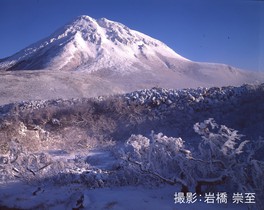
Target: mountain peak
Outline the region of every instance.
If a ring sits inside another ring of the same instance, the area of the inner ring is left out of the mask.
[[[113,31],[118,28],[120,33],[122,29],[128,30],[128,27],[118,22],[113,21],[106,18],[105,17],[98,19],[91,18],[90,16],[85,15],[81,15],[75,19],[69,24],[66,26],[75,28],[76,30],[83,31],[87,31],[87,29],[91,32],[97,31],[98,28],[102,28],[109,31],[109,30]]]
[[[16,70],[31,69],[77,70],[96,71],[102,69],[117,69],[125,74],[128,71],[136,71],[139,69],[152,69],[153,65],[161,67],[172,67],[174,64],[169,64],[168,59],[174,59],[181,62],[187,60],[176,53],[171,49],[161,42],[144,34],[134,30],[130,29],[126,26],[120,23],[103,18],[97,20],[86,15],[81,15],[63,27],[56,31],[48,37],[24,49],[0,63],[0,69]]]
[[[62,28],[62,31],[61,29],[57,32],[60,33],[66,30],[70,31],[69,30],[73,32],[73,33],[77,31],[85,31],[87,29],[96,28],[97,26],[96,19],[94,19],[90,17],[85,15],[80,15],[82,16],[79,16],[69,23]]]
[[[110,20],[104,17],[97,19],[95,19],[89,16],[85,15],[80,15],[82,16],[79,16],[72,21],[69,25],[73,24],[73,25],[77,23],[85,23],[83,22],[90,23],[95,23],[95,22],[99,24],[100,23],[110,23],[114,24],[123,25],[123,24],[113,21]]]
[[[95,19],[89,16],[85,15],[81,15],[79,16],[73,20],[76,21],[82,21],[83,20],[88,22],[95,21]]]
[[[0,70],[43,70],[47,69],[55,71],[76,71],[76,74],[85,75],[91,83],[93,79],[97,80],[110,82],[106,84],[119,84],[111,86],[121,90],[126,90],[139,89],[154,86],[158,86],[170,88],[181,87],[192,87],[203,86],[241,84],[247,82],[264,81],[264,76],[259,74],[255,75],[221,64],[214,64],[193,62],[179,55],[165,44],[160,41],[142,33],[129,28],[121,23],[102,18],[97,20],[83,14],[56,31],[46,38],[35,43],[7,58],[0,60]],[[62,75],[67,74],[66,72],[54,72],[54,74]]]
[[[95,19],[87,15],[81,15],[77,17],[77,18],[89,20],[93,19]]]

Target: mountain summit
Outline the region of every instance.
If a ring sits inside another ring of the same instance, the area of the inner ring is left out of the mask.
[[[15,54],[9,57],[0,60],[0,70],[4,71],[29,70],[53,70],[51,72],[69,72],[74,72],[76,78],[78,77],[75,73],[82,74],[89,78],[89,81],[94,81],[93,75],[98,81],[103,80],[122,92],[132,91],[134,90],[156,86],[167,88],[180,88],[204,86],[206,87],[211,86],[238,85],[260,81],[264,81],[264,76],[257,73],[243,71],[223,64],[201,63],[191,61],[179,55],[163,43],[140,32],[130,29],[126,25],[103,18],[97,20],[87,16],[79,16],[74,20],[56,31],[48,37],[35,43]]]
[[[171,49],[161,42],[141,33],[131,29],[120,23],[111,21],[104,18],[96,20],[88,16],[80,16],[72,22],[66,25],[58,30],[50,36],[26,48],[14,55],[4,60],[0,65],[0,69],[13,70],[20,70],[24,69],[31,70],[42,69],[65,70],[81,70],[94,71],[107,68],[116,69],[124,73],[127,71],[134,71],[140,68],[149,68],[152,66],[147,63],[153,63],[166,66],[170,65],[166,58],[171,58],[175,59],[179,62],[188,61],[176,53]]]

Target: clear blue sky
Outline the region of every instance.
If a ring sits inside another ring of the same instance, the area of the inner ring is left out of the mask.
[[[108,19],[120,22],[131,28],[142,32],[164,42],[178,53],[187,58],[196,61],[225,63],[237,67],[250,70],[264,71],[264,0],[240,0],[23,0],[0,0],[0,58],[11,55],[32,43],[44,38],[49,35],[55,30],[80,15],[88,15],[94,18],[99,18],[104,17]]]

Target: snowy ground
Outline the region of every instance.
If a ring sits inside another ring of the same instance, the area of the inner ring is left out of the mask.
[[[179,90],[168,90],[159,88],[137,91],[121,96],[106,98],[46,101],[33,101],[7,105],[0,108],[1,123],[0,128],[0,210],[10,208],[25,209],[152,209],[191,210],[234,209],[249,210],[246,204],[237,205],[232,203],[232,195],[228,194],[228,204],[209,204],[204,202],[204,196],[199,197],[194,204],[184,204],[174,203],[174,194],[181,191],[181,187],[185,184],[179,181],[172,186],[167,184],[167,180],[173,181],[175,177],[182,179],[179,172],[183,170],[187,181],[192,169],[196,175],[198,169],[204,173],[208,167],[206,158],[195,151],[194,140],[202,140],[195,132],[191,133],[195,122],[205,122],[203,118],[213,117],[219,121],[239,128],[238,132],[244,131],[248,139],[259,142],[259,151],[264,150],[259,141],[255,140],[254,136],[263,136],[263,85],[258,86],[244,86],[237,88],[230,87],[222,88],[206,88]],[[251,176],[253,174],[256,181],[253,186],[257,186],[256,194],[259,198],[257,204],[261,204],[262,199],[261,195],[263,187],[263,154],[259,152],[256,156],[256,161],[252,159],[253,166],[239,161],[242,171],[235,168],[234,177],[238,183],[248,183],[240,174],[246,173]],[[202,157],[193,168],[189,163],[190,153],[196,158]],[[168,131],[168,129],[180,130],[167,137],[159,133]],[[225,129],[225,137],[236,136],[236,131]],[[216,170],[212,170],[220,173],[223,169],[215,165]],[[205,132],[209,127],[203,125],[199,127]],[[213,189],[226,189],[229,182],[225,186]],[[190,185],[190,191],[194,189],[197,185]],[[247,166],[251,166],[251,170],[245,171]],[[22,120],[17,122],[17,114]],[[207,187],[204,191],[208,192],[211,188]],[[157,178],[155,171],[162,177]],[[258,152],[257,143],[254,148]],[[218,177],[222,178],[216,173],[214,177]],[[186,147],[182,146],[186,140]],[[156,138],[151,130],[155,131]],[[158,170],[149,170],[150,167]],[[184,137],[181,142],[179,137]]]
[[[234,210],[247,210],[247,205],[241,205],[233,204],[230,196],[227,204],[216,204],[216,200],[214,204],[206,203],[204,197],[198,197],[197,201],[192,204],[184,204],[174,203],[174,194],[180,192],[180,187],[165,185],[148,187],[140,185],[136,186],[118,186],[99,188],[90,188],[82,184],[69,184],[65,185],[57,184],[53,184],[49,182],[39,182],[32,184],[25,183],[25,182],[14,181],[12,182],[2,183],[0,186],[0,207],[7,206],[8,208],[29,209],[49,209],[53,210],[76,209],[98,210],[99,209],[128,210],[136,210],[140,209],[151,210],[207,210],[211,209],[219,210],[223,209]],[[107,151],[93,151],[87,154],[87,160],[93,168],[108,169],[115,161],[114,157]],[[48,151],[54,159],[72,160],[75,155],[64,151],[57,151]]]
[[[211,209],[219,210],[223,209],[234,210],[247,210],[247,206],[244,204],[239,205],[233,204],[230,200],[228,204],[208,204],[203,201],[198,201],[193,204],[174,204],[174,193],[180,190],[174,186],[168,186],[148,188],[142,186],[134,187],[133,186],[92,189],[87,189],[84,185],[54,186],[42,186],[40,187],[17,183],[6,185],[1,185],[0,194],[1,201],[0,205],[3,206],[8,205],[8,207],[27,209],[52,209],[56,210],[71,209],[77,208],[81,206],[85,209],[94,210],[100,209],[129,210],[136,210],[140,209],[151,210],[161,210],[159,209],[168,210],[213,210]]]

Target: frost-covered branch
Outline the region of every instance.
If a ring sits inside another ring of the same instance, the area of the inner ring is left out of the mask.
[[[189,149],[185,147],[184,142],[181,138],[167,137],[161,133],[157,134],[151,133],[150,139],[141,135],[132,135],[125,144],[123,153],[123,159],[132,165],[137,166],[140,173],[152,175],[162,181],[172,185],[178,183],[190,189],[196,187],[196,189],[201,188],[202,185],[210,185],[215,186],[224,184],[228,187],[237,186],[237,189],[251,189],[250,183],[249,179],[254,179],[252,176],[260,177],[263,172],[263,165],[261,160],[260,162],[246,159],[248,153],[243,153],[245,148],[250,142],[241,140],[242,136],[238,132],[223,125],[218,126],[213,119],[208,119],[201,123],[195,123],[194,128],[195,132],[201,135],[201,142],[198,147],[198,151],[194,148]],[[127,170],[137,170],[132,167]],[[248,171],[244,170],[248,167]]]
[[[145,169],[144,168],[141,163],[140,163],[136,161],[131,160],[131,158],[128,158],[127,161],[138,166],[143,173],[145,173],[153,175],[163,181],[167,183],[167,184],[174,185],[177,183],[179,183],[186,186],[186,183],[182,180],[178,179],[172,180],[168,179],[153,171]]]

